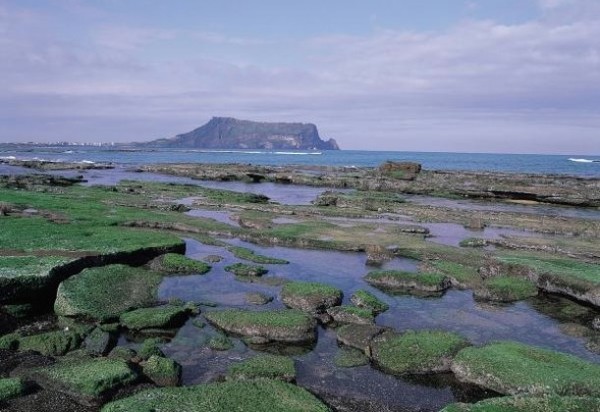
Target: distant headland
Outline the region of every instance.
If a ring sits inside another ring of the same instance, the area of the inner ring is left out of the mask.
[[[257,122],[226,117],[213,117],[208,123],[187,133],[177,135],[171,138],[161,139],[135,144],[139,146],[169,148],[233,149],[298,150],[340,150],[335,139],[321,140],[316,125],[309,123],[285,123]]]

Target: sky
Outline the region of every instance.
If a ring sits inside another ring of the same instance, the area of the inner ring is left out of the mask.
[[[335,138],[343,149],[374,150],[524,153],[600,154],[600,0],[585,0],[213,0],[0,0],[0,142],[41,141],[128,142],[170,137],[199,127],[215,115],[262,121],[315,122],[323,139]]]

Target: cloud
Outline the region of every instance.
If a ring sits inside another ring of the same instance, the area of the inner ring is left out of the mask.
[[[600,125],[600,26],[600,13],[579,17],[582,10],[593,5],[587,0],[546,0],[539,3],[544,12],[539,19],[519,24],[506,25],[490,21],[465,20],[445,30],[427,31],[378,29],[366,35],[341,35],[301,39],[296,41],[242,37],[228,33],[111,24],[104,20],[90,26],[78,42],[60,37],[52,28],[52,17],[16,7],[0,6],[0,54],[8,58],[0,60],[0,105],[9,108],[0,114],[0,141],[37,137],[41,139],[72,138],[139,140],[170,136],[193,128],[214,115],[228,115],[260,120],[315,121],[326,137],[334,137],[346,148],[425,150],[569,151],[572,146],[583,152],[594,150]]]

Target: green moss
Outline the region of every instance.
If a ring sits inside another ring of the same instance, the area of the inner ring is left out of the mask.
[[[449,405],[440,412],[590,412],[600,410],[600,399],[588,397],[562,397],[554,395],[537,397],[529,396],[502,397],[483,400],[475,404],[455,404]]]
[[[290,263],[287,260],[269,257],[257,254],[250,249],[243,247],[231,246],[227,249],[237,258],[247,260],[255,263],[262,264],[286,264]]]
[[[370,310],[374,314],[378,314],[386,311],[390,308],[388,305],[380,300],[370,292],[363,290],[358,290],[353,294],[351,298],[351,302],[358,307]]]
[[[258,337],[273,341],[294,342],[303,342],[315,339],[315,323],[313,319],[300,311],[289,310],[251,311],[232,309],[229,310],[209,312],[205,313],[205,318],[211,323],[228,332],[250,337]]]
[[[178,273],[187,273],[204,274],[210,271],[211,266],[203,262],[192,259],[180,254],[169,253],[162,256],[162,267],[169,272]]]
[[[292,384],[274,380],[251,380],[247,381],[235,381],[202,385],[180,388],[167,388],[143,391],[133,396],[105,405],[101,412],[151,412],[160,410],[162,412],[229,412],[233,411],[264,412],[326,412],[330,409],[307,391]]]
[[[161,357],[165,357],[163,353],[159,346],[162,342],[162,340],[157,338],[151,338],[144,340],[138,351],[138,356],[142,359],[147,359],[154,355]]]
[[[127,366],[126,362],[117,359],[101,358],[94,358],[82,360],[65,360],[44,368],[40,368],[37,372],[54,384],[61,386],[69,391],[92,397],[97,397],[101,396],[105,393],[125,384],[131,383],[137,379],[137,375]]]
[[[233,349],[234,345],[232,341],[226,336],[222,334],[218,334],[208,339],[208,346],[212,349],[219,351],[225,351]]]
[[[600,396],[600,366],[586,362],[574,356],[538,348],[515,342],[500,342],[477,348],[473,347],[464,349],[456,356],[452,369],[460,380],[472,382],[500,393],[511,394],[523,393],[540,394],[555,393],[561,395],[585,395]]]
[[[255,379],[259,378],[280,379],[286,381],[294,381],[296,374],[293,360],[285,356],[281,356],[268,354],[261,354],[241,362],[235,363],[228,368],[227,379],[238,380]]]
[[[336,306],[328,309],[327,312],[336,322],[341,323],[353,323],[366,324],[373,323],[374,320],[374,316],[372,311],[368,309],[365,309],[350,305],[343,305],[341,306]]]
[[[320,313],[325,311],[326,309],[340,304],[343,296],[342,291],[332,286],[326,284],[315,282],[297,282],[289,282],[284,285],[281,292],[281,299],[286,306],[312,313]]]
[[[431,273],[423,272],[417,273],[392,270],[370,271],[364,279],[369,283],[382,289],[394,292],[406,292],[427,293],[437,293],[442,292],[450,286],[450,281],[445,275],[438,273]]]
[[[24,382],[20,379],[16,378],[8,378],[4,379],[0,379],[0,403],[5,401],[22,395],[25,391],[25,386]]]
[[[477,268],[446,260],[438,260],[430,262],[433,267],[456,280],[459,283],[465,285],[472,285],[480,281],[481,277],[477,271]]]
[[[511,276],[498,276],[487,279],[483,284],[484,289],[483,293],[475,291],[476,296],[480,296],[488,299],[506,302],[522,300],[537,295],[538,291],[536,285],[528,279]]]
[[[31,350],[39,352],[44,355],[57,356],[63,355],[70,351],[78,348],[82,341],[81,335],[75,331],[68,331],[61,330],[57,331],[53,331],[40,334],[21,337],[18,341],[17,348],[22,351]]]
[[[186,308],[182,306],[170,305],[161,307],[143,308],[124,313],[120,317],[120,321],[121,325],[127,328],[136,330],[156,328],[169,328],[181,326],[188,317],[188,312]]]
[[[237,276],[251,276],[255,277],[264,275],[269,271],[262,266],[250,265],[242,263],[237,263],[235,264],[229,265],[224,268],[225,271],[233,273]]]
[[[9,333],[11,334],[3,335],[0,339],[0,349],[17,349],[20,336],[18,333]]]
[[[122,313],[135,308],[149,306],[156,301],[157,288],[163,278],[158,273],[139,268],[135,268],[123,265],[110,265],[98,268],[87,269],[61,283],[58,290],[57,297],[54,307],[56,314],[64,316],[79,316],[98,320],[104,322],[117,318]]]
[[[385,371],[395,374],[417,374],[448,371],[452,357],[469,343],[462,337],[454,333],[442,331],[428,330],[422,331],[408,331],[400,335],[387,337],[375,342],[372,349],[374,362]]]
[[[334,364],[338,367],[345,368],[349,368],[366,365],[370,362],[366,355],[361,351],[357,349],[344,347],[339,350],[335,356],[334,360]]]
[[[600,279],[598,265],[579,261],[574,259],[530,253],[507,253],[497,257],[501,262],[506,263],[525,266],[539,273],[549,273],[561,277],[584,281],[596,285],[600,285]]]
[[[159,386],[177,386],[179,383],[181,378],[182,370],[181,366],[176,362],[170,359],[153,355],[143,365],[143,374]]]

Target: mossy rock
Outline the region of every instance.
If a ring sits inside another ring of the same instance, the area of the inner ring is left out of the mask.
[[[248,310],[231,309],[227,310],[209,312],[205,313],[205,318],[211,323],[227,332],[236,334],[251,338],[257,338],[266,341],[294,343],[312,342],[316,339],[315,331],[316,323],[313,319],[301,312],[296,310],[246,311]]]
[[[444,372],[450,371],[452,359],[459,351],[470,344],[461,336],[451,332],[432,330],[423,330],[421,331],[408,331],[399,335],[393,334],[382,334],[374,340],[372,346],[372,358],[375,364],[386,372],[397,375],[412,374],[424,374]]]
[[[350,368],[369,364],[369,358],[361,351],[357,349],[351,348],[341,348],[337,353],[334,358],[334,363],[337,367],[346,368]]]
[[[102,412],[152,412],[156,411],[167,412],[222,412],[241,411],[264,412],[330,412],[329,408],[307,391],[297,386],[277,380],[261,379],[263,380],[240,380],[221,383],[215,383],[179,388],[165,388],[142,391],[130,397],[107,404],[103,407]]]
[[[512,302],[526,299],[530,297],[537,296],[538,292],[537,286],[528,279],[511,276],[497,276],[486,279],[480,287],[474,288],[473,293],[475,298],[485,300],[504,302]]]
[[[163,343],[162,339],[154,338],[149,338],[144,340],[139,349],[137,355],[142,359],[147,359],[154,355],[164,357],[164,354],[160,348],[159,345]]]
[[[289,282],[284,285],[281,292],[281,298],[283,303],[289,307],[313,314],[325,312],[329,308],[335,306],[340,305],[342,300],[343,294],[341,290],[326,284],[315,282]]]
[[[35,380],[43,387],[68,393],[87,401],[91,402],[108,394],[123,386],[134,382],[137,378],[137,374],[123,360],[106,358],[68,358],[60,361],[52,365],[37,369],[34,373]]]
[[[253,262],[253,263],[264,264],[288,264],[289,261],[282,259],[269,257],[257,254],[250,249],[243,247],[234,246],[230,246],[228,249],[235,257]]]
[[[23,395],[26,389],[24,382],[18,378],[7,378],[3,379],[0,379],[0,403],[19,396]]]
[[[30,350],[36,351],[44,355],[53,356],[60,356],[78,348],[82,342],[82,337],[79,332],[75,331],[58,330],[39,334],[20,337],[15,349],[23,351]]]
[[[402,271],[388,270],[376,271],[369,272],[365,278],[366,282],[387,292],[398,293],[412,293],[422,295],[437,295],[442,293],[451,286],[450,279],[445,275],[438,273],[417,273]]]
[[[520,396],[504,397],[488,399],[472,404],[461,403],[449,405],[439,412],[585,412],[600,411],[600,398],[569,396],[564,397],[553,395],[536,397],[532,396]]]
[[[110,358],[119,359],[129,362],[138,355],[137,354],[133,349],[121,346],[116,346],[111,350],[107,356]]]
[[[371,344],[374,338],[382,334],[386,330],[382,326],[372,325],[349,324],[337,328],[337,340],[347,346],[361,350],[363,352],[369,356],[371,356]]]
[[[18,346],[19,340],[21,336],[17,333],[9,333],[11,334],[7,334],[0,337],[0,349],[8,350],[9,349],[16,350]]]
[[[488,245],[488,241],[485,239],[481,238],[477,238],[471,237],[472,238],[463,239],[463,240],[459,242],[459,246],[464,247],[468,247],[477,248],[484,247]]]
[[[388,305],[377,298],[376,296],[369,292],[364,290],[357,290],[351,297],[351,302],[357,307],[370,310],[375,315],[385,312],[389,309],[389,305]]]
[[[225,271],[230,272],[237,276],[245,276],[256,277],[261,276],[269,272],[262,266],[254,265],[250,265],[242,263],[237,263],[235,264],[229,265],[224,268]]]
[[[600,365],[590,363],[571,355],[560,353],[515,342],[507,341],[490,344],[479,348],[473,347],[463,349],[455,358],[452,365],[452,370],[460,381],[471,383],[504,394],[513,395],[525,393],[537,395],[547,394],[600,396]]]
[[[54,305],[55,314],[63,316],[82,317],[105,322],[118,318],[120,314],[136,308],[149,306],[156,301],[157,289],[162,279],[158,273],[141,268],[136,268],[123,265],[110,265],[103,267],[88,269],[62,282],[58,289],[56,301]]]
[[[159,258],[160,262],[159,269],[170,273],[197,274],[203,274],[208,273],[212,267],[204,262],[192,259],[180,254],[172,253],[168,253]]]
[[[184,306],[176,305],[169,305],[160,307],[142,308],[124,313],[120,316],[120,322],[122,326],[132,330],[175,328],[181,326],[186,321],[189,316],[189,312]]]
[[[345,305],[341,306],[337,306],[327,309],[327,313],[331,316],[336,323],[366,324],[370,324],[374,323],[374,316],[371,310],[349,305]]]
[[[159,386],[177,386],[180,384],[182,372],[182,368],[180,364],[171,359],[153,355],[143,364],[143,374],[154,383]]]
[[[289,382],[295,381],[296,373],[293,359],[285,356],[266,354],[260,354],[244,361],[235,363],[229,367],[227,374],[227,380],[243,380],[263,378],[277,379]]]
[[[250,292],[246,293],[246,301],[251,304],[258,305],[264,305],[269,303],[273,301],[273,297],[259,292]]]
[[[234,345],[230,338],[223,334],[219,334],[209,338],[207,343],[210,348],[214,350],[221,351],[226,351],[234,348]]]

